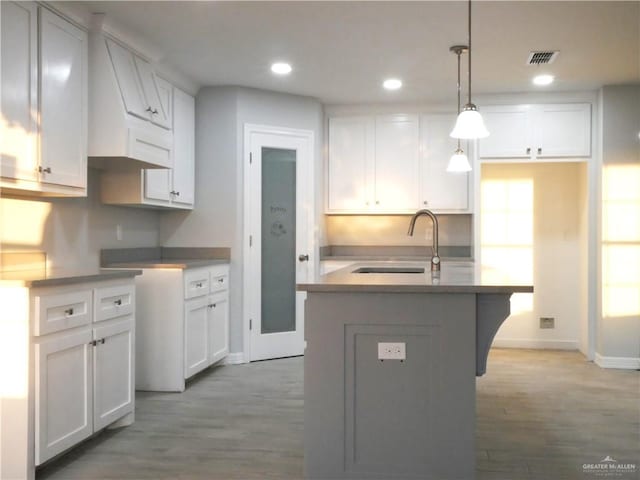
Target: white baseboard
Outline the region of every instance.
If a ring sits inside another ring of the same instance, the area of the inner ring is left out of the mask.
[[[579,342],[570,340],[551,340],[529,339],[512,339],[508,338],[504,339],[495,338],[492,344],[492,347],[503,348],[515,348],[538,349],[567,350],[578,350],[579,346]]]
[[[245,363],[244,353],[242,352],[235,352],[233,353],[228,354],[224,361],[225,366],[226,365],[234,365],[247,363],[246,361]]]
[[[595,363],[602,368],[611,369],[617,369],[640,370],[640,358],[630,357],[619,357],[603,356],[596,352],[595,357]]]

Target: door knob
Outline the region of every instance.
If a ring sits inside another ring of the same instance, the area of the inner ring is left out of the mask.
[[[299,261],[301,262],[308,261],[309,259],[309,255],[307,254],[300,254],[298,258]]]

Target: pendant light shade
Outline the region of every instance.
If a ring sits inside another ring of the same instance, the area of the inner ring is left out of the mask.
[[[471,91],[471,7],[471,0],[469,0],[468,5],[468,95],[467,103],[459,114],[454,128],[450,134],[451,137],[461,139],[474,139],[485,138],[490,135],[484,124],[482,117],[477,108],[472,102]]]
[[[452,156],[449,161],[446,171],[452,173],[462,173],[471,171],[472,169],[468,159],[466,155],[462,149],[457,149]]]
[[[450,134],[451,137],[461,139],[475,139],[486,138],[490,134],[485,125],[482,117],[474,104],[467,104],[459,114],[454,128]]]

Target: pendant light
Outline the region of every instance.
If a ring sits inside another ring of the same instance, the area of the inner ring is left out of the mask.
[[[453,173],[471,171],[471,166],[467,157],[463,150],[461,148],[460,137],[457,140],[457,148],[448,163],[446,171]],[[449,50],[457,55],[457,114],[460,115],[461,79],[461,69],[460,71],[461,54],[469,51],[467,46],[456,45],[451,47]]]
[[[489,133],[484,124],[482,117],[478,111],[477,107],[472,103],[471,94],[471,0],[468,3],[468,98],[467,103],[459,114],[454,128],[450,134],[451,137],[461,139],[475,139],[488,137]]]

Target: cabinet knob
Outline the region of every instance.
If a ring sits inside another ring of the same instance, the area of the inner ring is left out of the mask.
[[[145,111],[152,113],[153,113],[153,110],[151,106],[148,106]]]
[[[106,340],[107,339],[103,338],[99,341],[101,344],[105,344]]]
[[[116,306],[121,306],[122,304],[122,300],[120,299],[117,300],[115,300],[114,303]]]
[[[423,205],[426,205],[424,206],[428,205],[428,201],[424,200],[423,203]]]
[[[70,308],[64,311],[64,313],[68,316],[70,316],[74,314],[74,309],[72,308]]]
[[[223,278],[219,278],[221,279],[218,279],[218,283],[222,283],[220,284],[224,283],[224,279]]]
[[[37,171],[40,173],[51,173],[52,171],[50,167],[42,168],[44,167],[40,166],[37,169]]]
[[[377,205],[379,205],[380,203],[377,199],[375,203]]]
[[[308,261],[309,259],[309,255],[307,254],[300,254],[298,258],[299,261],[301,262]]]
[[[542,148],[539,147],[537,150],[537,153],[540,154],[542,153]]]
[[[176,191],[175,194],[176,196],[180,196],[180,192],[178,191]]]
[[[531,154],[531,149],[529,146],[526,150],[526,154]]]
[[[158,110],[157,109],[153,109],[151,113],[154,114],[158,114]]]
[[[196,288],[202,288],[203,284],[201,283],[196,283]]]

